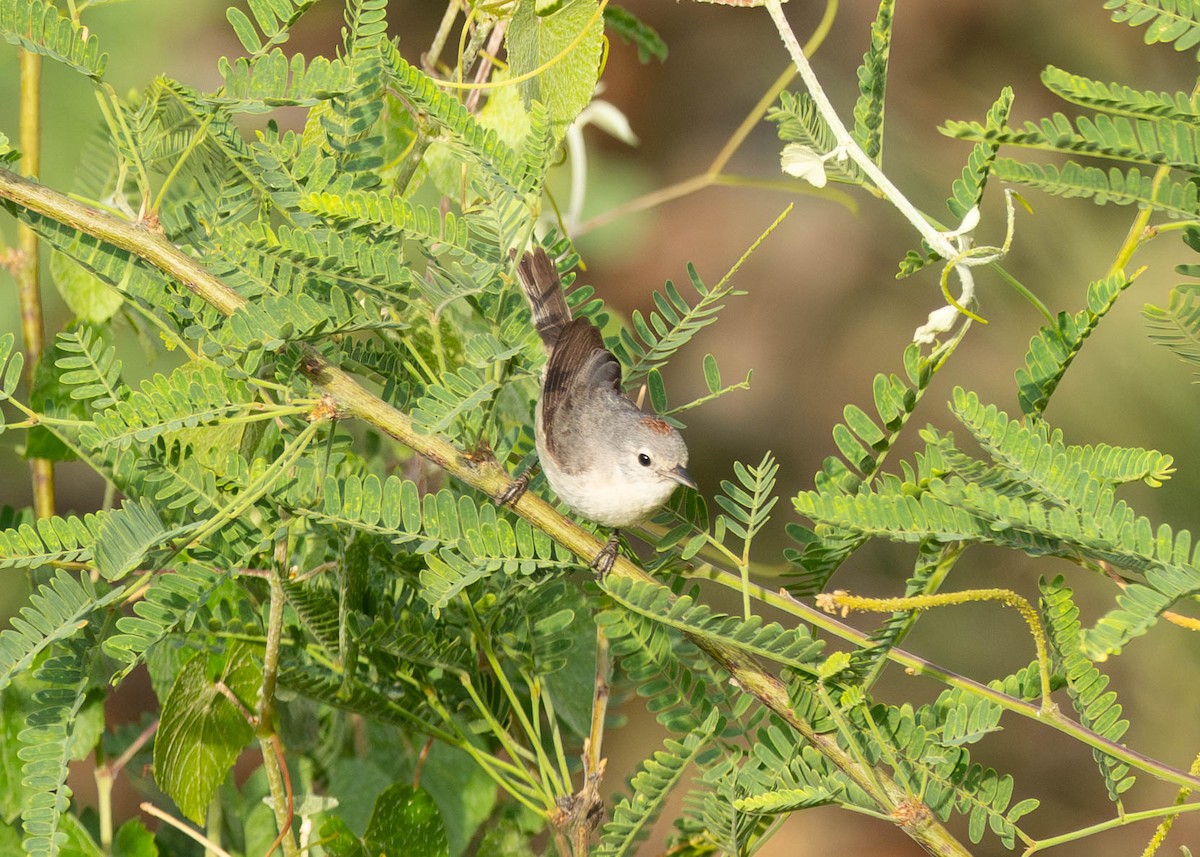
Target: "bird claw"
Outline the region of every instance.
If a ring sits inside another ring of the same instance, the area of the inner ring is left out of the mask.
[[[614,565],[618,555],[619,541],[619,531],[613,531],[605,545],[590,564],[589,568],[594,569],[599,577],[604,578]]]
[[[528,471],[513,480],[495,500],[495,504],[503,506],[513,506],[524,494],[528,488],[530,480],[530,475]]]

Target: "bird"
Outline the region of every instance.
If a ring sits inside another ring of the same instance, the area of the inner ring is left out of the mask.
[[[517,275],[532,312],[534,325],[548,354],[536,410],[535,437],[538,460],[552,490],[571,511],[601,526],[614,528],[606,544],[590,565],[602,576],[610,570],[617,556],[620,529],[641,523],[663,506],[679,486],[698,487],[687,471],[688,449],[679,431],[659,416],[643,412],[623,391],[620,360],[605,346],[600,330],[586,317],[572,318],[559,273],[543,247],[539,246],[524,254],[517,266]],[[505,489],[499,502],[514,504],[528,487],[529,470]]]

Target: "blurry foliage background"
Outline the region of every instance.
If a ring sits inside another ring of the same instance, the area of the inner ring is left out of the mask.
[[[750,294],[732,300],[718,323],[676,357],[666,376],[673,401],[685,401],[704,392],[700,358],[715,352],[729,380],[754,369],[753,387],[689,413],[690,469],[710,497],[735,460],[758,461],[766,448],[776,451],[784,497],[806,487],[833,446],[828,431],[851,401],[869,409],[873,374],[899,371],[901,351],[928,312],[942,303],[934,272],[895,281],[897,262],[917,239],[886,204],[856,193],[857,212],[817,196],[796,198],[796,209],[741,270],[735,284]],[[912,0],[898,4],[889,79],[884,164],[889,175],[922,209],[939,213],[970,148],[935,131],[945,119],[980,119],[1005,83],[1016,91],[1012,125],[1070,108],[1044,91],[1037,76],[1051,62],[1071,72],[1157,91],[1189,88],[1197,68],[1193,55],[1142,43],[1142,32],[1110,23],[1101,3],[981,3],[976,0]],[[766,12],[708,5],[625,0],[624,5],[660,32],[671,50],[667,62],[640,65],[632,47],[613,40],[602,95],[625,112],[641,142],[635,150],[589,129],[589,193],[585,219],[636,196],[702,172],[756,100],[788,64]],[[1073,442],[1151,447],[1174,455],[1178,473],[1158,491],[1130,486],[1126,499],[1150,520],[1196,531],[1200,492],[1200,397],[1186,368],[1165,350],[1151,346],[1139,312],[1143,303],[1165,305],[1177,263],[1194,261],[1176,234],[1159,238],[1134,262],[1148,266],[1073,364],[1046,415]],[[688,260],[708,283],[715,282],[792,199],[781,192],[712,187],[577,237],[587,270],[579,281],[593,283],[615,310],[648,309],[648,293],[668,279],[685,280]],[[228,0],[134,0],[89,11],[88,22],[111,55],[108,78],[119,92],[142,86],[160,72],[205,89],[219,85],[215,58],[241,52],[223,15]],[[1081,309],[1087,283],[1104,275],[1135,211],[1026,193],[1034,212],[1018,211],[1015,243],[1004,265],[1054,311]],[[1107,668],[1131,722],[1127,745],[1185,769],[1200,741],[1200,683],[1176,680],[1200,670],[1200,648],[1187,632],[1165,622]],[[1014,717],[1004,732],[978,744],[973,757],[1015,776],[1018,799],[1036,791],[1044,804],[1028,826],[1039,836],[1100,821],[1111,811],[1087,748]],[[951,425],[943,404],[954,383],[968,387],[1012,414],[1017,411],[1013,373],[1041,319],[1032,307],[985,269],[977,269],[982,314],[991,324],[975,326],[917,412],[916,424]],[[984,681],[1028,664],[1033,644],[1014,612],[978,605],[944,610],[920,623],[904,648]],[[864,823],[827,808],[801,813],[763,855],[905,855],[919,850],[889,825]],[[45,64],[44,183],[68,188],[79,138],[94,129],[98,111],[86,82],[53,63]],[[1036,599],[1036,576],[1067,573],[1087,622],[1112,596],[1110,585],[1057,561],[977,548],[957,567],[950,589],[1005,585]],[[856,94],[854,72],[865,48],[876,4],[847,1],[814,61],[817,72],[845,118]],[[865,594],[898,595],[911,568],[911,550],[872,545],[851,560],[832,585]],[[614,730],[606,743],[609,790],[661,739],[653,720],[630,708],[637,728]],[[390,5],[391,31],[410,60],[427,49],[444,7],[423,0]],[[776,128],[761,122],[726,169],[770,180],[779,177]],[[341,5],[330,2],[305,16],[287,50],[331,55],[341,23]],[[59,465],[59,513],[83,513],[99,506],[103,485],[85,467]],[[0,436],[0,504],[29,504],[28,470],[14,447],[21,434]],[[1053,852],[1068,855],[1139,853],[1154,825],[1146,823]],[[17,140],[17,53],[0,48],[0,128]],[[885,701],[932,699],[940,688],[891,671],[877,693]],[[987,196],[979,243],[1002,242],[1005,215],[994,187]],[[11,279],[0,272],[0,333],[18,330],[17,302]],[[786,9],[798,33],[810,33],[824,5],[793,0]],[[0,617],[24,598],[24,574],[0,577]],[[759,547],[782,546],[791,504],[783,502]],[[69,316],[47,280],[47,329],[59,330]],[[1200,844],[1200,821],[1184,815],[1172,841]],[[128,341],[122,355],[130,383],[145,361]],[[1159,805],[1173,801],[1175,789],[1157,783],[1157,794]],[[76,794],[87,801],[87,779],[80,777]],[[11,246],[14,221],[0,223]]]

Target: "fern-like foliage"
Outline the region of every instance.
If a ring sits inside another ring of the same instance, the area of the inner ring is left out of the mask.
[[[1055,196],[1087,198],[1099,205],[1111,204],[1122,205],[1135,204],[1162,212],[1173,218],[1193,218],[1200,212],[1200,196],[1194,183],[1169,180],[1155,182],[1153,176],[1144,173],[1136,166],[1123,171],[1115,167],[1105,170],[1068,161],[1060,166],[1052,164],[1026,164],[1007,158],[997,158],[992,174],[1000,180],[1021,184]]]
[[[597,853],[603,857],[622,857],[631,853],[661,811],[668,795],[681,781],[688,766],[704,754],[718,724],[718,712],[714,710],[700,726],[688,733],[682,740],[666,739],[663,750],[656,751],[643,762],[640,768],[631,778],[629,784],[636,796],[622,798],[613,808],[611,820],[604,825]]]
[[[1039,122],[1027,122],[1019,128],[1009,127],[989,130],[979,123],[948,121],[942,131],[953,138],[989,142],[1027,148],[1119,160],[1150,166],[1167,165],[1192,173],[1200,172],[1197,155],[1200,129],[1188,123],[1164,119],[1154,123],[1135,123],[1128,117],[1101,113],[1090,116],[1079,116],[1073,122],[1063,114],[1058,113]]]
[[[70,355],[56,359],[55,364],[60,371],[59,382],[71,388],[70,394],[72,399],[87,401],[90,407],[97,410],[107,408],[125,397],[127,389],[120,379],[122,364],[116,357],[116,349],[102,340],[95,329],[85,324],[59,332],[56,338],[57,349]]]
[[[722,493],[716,496],[715,501],[726,513],[723,526],[744,542],[744,555],[748,555],[751,542],[769,519],[769,514],[779,498],[773,494],[778,466],[773,456],[768,451],[757,466],[747,466],[735,461],[734,468],[737,484],[727,479],[721,482]]]
[[[1162,43],[1171,43],[1177,51],[1190,50],[1200,43],[1200,16],[1188,0],[1106,0],[1104,8],[1112,11],[1112,20],[1118,23],[1124,23],[1131,27],[1147,27],[1144,37],[1147,44]]]
[[[411,286],[413,275],[391,243],[354,234],[315,228],[290,228],[282,225],[277,231],[264,224],[251,227],[235,223],[219,235],[219,249],[228,267],[218,266],[220,274],[244,296],[307,294],[329,302],[335,289],[354,295],[367,295],[381,304],[395,304]]]
[[[1066,313],[1059,313],[1054,327],[1042,327],[1031,341],[1024,360],[1024,368],[1016,371],[1020,408],[1025,415],[1040,415],[1066,371],[1086,340],[1113,306],[1120,295],[1132,283],[1132,279],[1119,272],[1103,280],[1094,282],[1087,288],[1087,308],[1072,316]]]
[[[877,15],[871,29],[871,42],[857,73],[858,77],[859,95],[854,108],[854,139],[877,165],[882,162],[882,140],[887,72],[890,53],[894,0],[881,0]]]
[[[1045,619],[1048,639],[1065,675],[1069,697],[1083,725],[1114,742],[1119,742],[1130,724],[1127,720],[1119,719],[1122,709],[1116,701],[1116,692],[1104,692],[1109,680],[1084,655],[1081,648],[1079,611],[1071,599],[1072,591],[1064,585],[1062,577],[1049,582],[1041,581],[1041,610]],[[1129,766],[1094,748],[1093,753],[1111,801],[1118,802],[1121,795],[1134,784],[1135,778],[1129,774]]]
[[[387,196],[374,192],[358,191],[344,195],[326,193],[310,196],[300,200],[303,210],[337,222],[351,222],[364,223],[382,227],[387,231],[401,232],[432,244],[439,244],[466,254],[472,251],[466,223],[450,213],[443,216],[430,209],[416,205],[401,197]]]
[[[826,154],[836,148],[836,140],[831,130],[821,116],[811,96],[806,93],[793,93],[785,91],[780,94],[780,102],[767,113],[765,119],[777,123],[779,139],[787,143],[796,143],[818,154]],[[849,159],[833,158],[824,162],[825,172],[830,179],[856,184],[861,184],[866,180],[860,169]]]
[[[905,478],[888,477],[874,490],[849,495],[831,490],[806,491],[795,498],[796,510],[812,519],[861,534],[914,543],[931,539],[941,543],[964,541],[999,545],[1036,555],[1052,555],[1110,563],[1140,575],[1145,583],[1133,583],[1117,597],[1117,607],[1081,635],[1086,653],[1098,659],[1119,651],[1125,643],[1145,632],[1172,603],[1200,587],[1200,574],[1188,531],[1173,532],[1166,524],[1155,528],[1113,495],[1116,484],[1139,479],[1155,485],[1171,473],[1171,458],[1153,451],[1069,446],[1042,424],[1023,426],[969,393],[955,389],[953,410],[993,458],[993,470],[970,458],[932,430],[925,432],[926,449],[914,466],[905,466]]]
[[[632,43],[637,48],[639,61],[644,64],[652,58],[665,62],[668,54],[668,46],[657,32],[643,21],[622,7],[611,5],[604,7],[604,21],[606,31],[620,36],[624,41]]]
[[[288,41],[290,29],[317,0],[250,0],[248,5],[256,23],[266,41],[260,38],[248,16],[235,6],[227,9],[227,18],[239,40],[246,50],[257,57],[273,47]]]
[[[682,734],[697,730],[715,710],[736,710],[722,673],[707,665],[694,645],[676,629],[658,622],[642,613],[614,607],[602,610],[596,616],[597,624],[610,640],[611,652],[637,686],[639,694],[647,699],[648,708],[664,726],[673,732]],[[634,594],[645,592],[650,601],[662,606],[663,599],[658,586],[643,591],[625,584],[620,588]],[[723,721],[717,731],[722,734],[731,727]]]
[[[812,672],[824,644],[813,639],[803,628],[785,629],[777,623],[764,624],[761,617],[753,616],[747,620],[718,613],[685,594],[673,598],[670,590],[658,584],[625,578],[604,581],[604,590],[607,595],[630,611],[658,621],[663,625],[711,640],[719,641],[754,655],[770,659],[800,671]]]
[[[422,497],[415,483],[394,476],[382,481],[373,475],[365,478],[354,476],[339,481],[330,476],[323,483],[320,503],[314,503],[302,484],[293,485],[291,501],[293,512],[323,523],[380,535],[425,557],[426,567],[420,575],[422,597],[437,610],[443,607],[463,589],[482,578],[495,573],[529,575],[546,568],[569,568],[576,564],[572,556],[522,519],[513,522],[490,502],[478,504],[472,498],[443,491]]]
[[[993,173],[999,147],[993,140],[982,140],[973,147],[960,177],[953,182],[951,196],[945,202],[954,224],[961,223],[967,214],[981,202],[989,177]],[[919,250],[910,250],[900,264],[898,278],[906,277],[942,257],[923,241]],[[993,130],[1001,128],[1006,124],[1013,100],[1013,91],[1006,86],[985,115],[984,127]]]
[[[48,564],[87,561],[90,557],[105,516],[99,513],[86,515],[82,518],[74,517],[63,518],[59,517],[40,518],[34,523],[23,523],[19,527],[0,531],[0,567],[14,567],[37,568]]]
[[[923,782],[923,801],[935,815],[944,820],[955,812],[968,816],[968,838],[978,844],[989,828],[1009,850],[1014,847],[1018,837],[1031,842],[1016,826],[1019,819],[1037,807],[1038,801],[1029,798],[1012,805],[1014,785],[1012,777],[970,761],[970,755],[958,735],[951,733],[947,740],[942,740],[942,731],[951,718],[960,723],[972,723],[969,715],[964,719],[961,705],[967,703],[952,692],[947,692],[935,704],[913,711],[908,705],[897,708],[875,707],[872,716],[882,734],[886,737],[902,766],[912,767],[900,773],[908,782]],[[977,697],[970,703],[972,707],[979,704]]]
[[[1084,107],[1137,118],[1167,118],[1195,124],[1200,123],[1200,100],[1184,93],[1140,91],[1118,83],[1106,83],[1068,72],[1054,66],[1049,66],[1041,73],[1041,80],[1048,90],[1064,100]]]
[[[827,457],[815,479],[817,490],[827,494],[855,494],[876,477],[889,451],[913,413],[940,366],[961,340],[962,332],[931,355],[923,355],[918,345],[908,345],[903,356],[905,376],[877,374],[873,383],[873,395],[878,423],[858,407],[849,404],[844,411],[845,423],[835,425],[833,432],[836,445],[845,458]],[[866,541],[864,535],[834,528],[823,529],[820,533],[794,523],[786,528],[790,536],[802,546],[800,550],[789,548],[783,554],[796,569],[788,575],[796,580],[787,587],[796,595],[819,592],[844,560]]]
[[[83,441],[92,446],[112,445],[120,449],[135,442],[145,443],[165,433],[198,426],[252,411],[253,391],[245,384],[228,378],[212,365],[197,368],[181,367],[168,376],[160,375],[142,383],[140,390],[131,392],[126,398],[111,407],[97,413],[93,424],[85,427],[81,432]]]
[[[29,715],[26,728],[17,736],[22,745],[17,754],[22,761],[22,784],[31,791],[22,809],[22,821],[27,835],[22,844],[25,853],[31,857],[55,857],[66,837],[58,832],[73,791],[66,783],[70,758],[69,739],[72,726],[84,702],[88,674],[86,663],[90,656],[88,647],[82,640],[73,640],[43,662],[35,674],[36,681],[44,687],[32,694],[36,709]]]
[[[94,552],[96,565],[101,574],[110,581],[117,580],[136,569],[151,550],[164,544],[168,538],[168,532],[153,505],[144,499],[140,501],[127,502],[119,509],[111,512],[104,517],[98,530]]]
[[[196,617],[205,607],[208,600],[226,578],[212,570],[195,564],[180,564],[172,570],[156,574],[152,579],[142,599],[134,602],[133,609],[134,616],[124,616],[117,620],[117,633],[104,640],[103,649],[106,654],[123,664],[116,677],[124,677],[141,662],[150,648],[173,632],[188,629]]]
[[[7,41],[66,65],[80,73],[97,80],[102,77],[107,65],[108,55],[100,51],[98,39],[79,23],[62,14],[53,3],[46,0],[0,0],[0,33]]]
[[[1168,306],[1163,309],[1147,303],[1143,310],[1152,341],[1167,348],[1183,361],[1192,365],[1200,365],[1200,284],[1182,284],[1172,289]]]
[[[745,795],[745,791],[758,785],[751,763],[740,751],[731,751],[704,768],[694,787],[684,796],[684,816],[676,821],[676,831],[670,851],[687,855],[722,853],[729,854],[752,852],[774,820],[769,815],[741,811],[736,802]]]
[[[632,333],[623,328],[618,342],[609,343],[625,367],[624,380],[627,386],[636,385],[653,370],[662,368],[673,355],[706,327],[715,322],[728,297],[746,294],[736,289],[728,282],[711,289],[704,284],[693,266],[688,264],[688,277],[697,296],[691,304],[671,281],[667,281],[662,292],[651,292],[655,307],[646,318],[637,310],[631,316]]]
[[[219,70],[225,82],[224,90],[210,101],[243,112],[265,112],[282,106],[312,107],[323,101],[346,95],[353,85],[349,67],[341,60],[315,57],[307,62],[301,54],[295,54],[289,59],[281,50],[276,49],[253,59],[238,58],[232,62],[222,57]]]
[[[1147,167],[1171,167],[1190,176],[1200,171],[1200,130],[1194,98],[1186,93],[1140,92],[1121,84],[1101,82],[1049,67],[1042,75],[1044,85],[1065,100],[1097,111],[1071,120],[1061,113],[1019,127],[950,121],[941,129],[945,134],[994,146],[1005,145],[1106,159],[1136,165],[1103,169],[1069,160],[1061,164],[1021,163],[1008,158],[997,159],[992,172],[996,177],[1057,195],[1088,198],[1099,204],[1139,204],[1175,218],[1194,218],[1200,210],[1196,186],[1186,175],[1183,181],[1168,175],[1151,176]],[[1190,43],[1179,27],[1192,27],[1176,13],[1173,1],[1168,9],[1155,3],[1119,3],[1130,23],[1146,23],[1161,13],[1163,23],[1151,25],[1148,34],[1181,44]]]
[[[455,435],[470,437],[477,433],[485,406],[494,396],[501,386],[495,381],[486,379],[482,372],[464,366],[455,373],[444,376],[442,384],[431,385],[426,391],[426,395],[418,400],[413,411],[414,422],[422,431],[433,434],[443,433],[456,423],[463,427],[463,431],[456,431]]]
[[[327,292],[327,300],[322,302],[306,294],[287,296],[267,296],[238,308],[226,321],[215,337],[222,346],[234,352],[258,349],[277,351],[289,342],[312,340],[322,336],[356,333],[368,330],[397,329],[405,325],[378,317],[340,289],[331,286]]]
[[[36,657],[49,647],[76,634],[82,621],[94,611],[100,598],[95,587],[86,575],[78,579],[60,568],[50,580],[38,587],[24,607],[10,619],[11,627],[0,632],[0,688],[6,687],[15,674],[30,667]]]
[[[490,179],[512,195],[521,197],[535,179],[526,173],[520,157],[491,129],[484,128],[464,107],[457,99],[441,91],[433,80],[405,60],[393,46],[386,43],[383,47],[383,66],[391,82],[414,107],[423,112],[440,125],[460,144],[461,149],[486,170]]]

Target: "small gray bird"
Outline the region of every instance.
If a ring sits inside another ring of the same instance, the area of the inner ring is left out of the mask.
[[[572,319],[557,269],[541,246],[525,254],[518,266],[518,276],[531,307],[535,326],[548,352],[536,414],[535,437],[540,464],[552,489],[571,510],[602,526],[620,528],[642,522],[665,504],[678,485],[697,486],[685,469],[689,454],[679,431],[656,416],[644,413],[621,390],[621,367],[616,357],[605,347],[600,331],[587,318]],[[604,575],[615,561],[619,534],[616,530],[591,566]],[[527,473],[507,488],[500,502],[515,503],[528,485]]]

